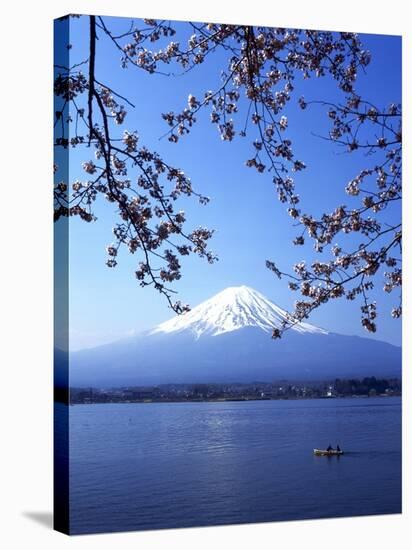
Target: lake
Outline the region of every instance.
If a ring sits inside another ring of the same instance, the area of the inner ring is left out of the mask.
[[[396,397],[383,398],[270,401],[77,405],[70,408],[70,531],[74,534],[318,518],[401,513],[401,399]],[[329,443],[334,447],[338,443],[345,452],[343,457],[318,457],[313,455],[313,447],[326,448]]]

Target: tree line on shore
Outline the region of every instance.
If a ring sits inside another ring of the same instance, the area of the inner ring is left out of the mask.
[[[70,402],[74,404],[126,402],[148,402],[238,400],[302,399],[321,398],[400,395],[401,391],[401,381],[397,379],[379,379],[373,376],[360,379],[336,379],[332,381],[310,382],[295,382],[285,381],[269,383],[258,383],[208,384],[204,383],[188,384],[168,384],[156,386],[140,386],[104,389],[90,388],[70,388]]]

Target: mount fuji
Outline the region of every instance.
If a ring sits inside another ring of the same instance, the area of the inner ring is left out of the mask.
[[[246,286],[227,288],[208,300],[204,302],[185,315],[175,317],[159,325],[150,333],[176,333],[189,330],[198,338],[204,335],[215,336],[241,329],[247,327],[257,327],[266,332],[272,333],[273,328],[280,328],[282,321],[286,320],[288,314],[276,305],[271,302],[260,293]],[[301,323],[291,329],[300,333],[327,334],[327,331],[305,323]]]
[[[233,382],[273,381],[283,379],[293,380],[330,379],[337,377],[357,377],[372,376],[399,377],[401,372],[401,348],[379,341],[361,337],[336,334],[307,323],[299,323],[286,332],[280,340],[272,340],[271,335],[273,328],[279,328],[287,313],[254,289],[244,286],[227,288],[199,305],[189,312],[162,323],[150,330],[114,343],[70,353],[70,387],[91,386],[99,387],[135,385],[151,385],[164,383]]]

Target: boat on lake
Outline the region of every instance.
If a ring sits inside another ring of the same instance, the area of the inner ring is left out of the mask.
[[[334,449],[330,450],[324,449],[313,449],[314,454],[318,456],[339,456],[344,454],[344,451],[340,450],[336,450]]]

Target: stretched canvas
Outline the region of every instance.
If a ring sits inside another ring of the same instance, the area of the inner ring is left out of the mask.
[[[401,282],[402,278],[401,181],[401,38],[338,29],[334,32],[219,23],[69,15],[55,21],[54,109],[55,295],[55,529],[68,534],[81,534],[401,513]]]

